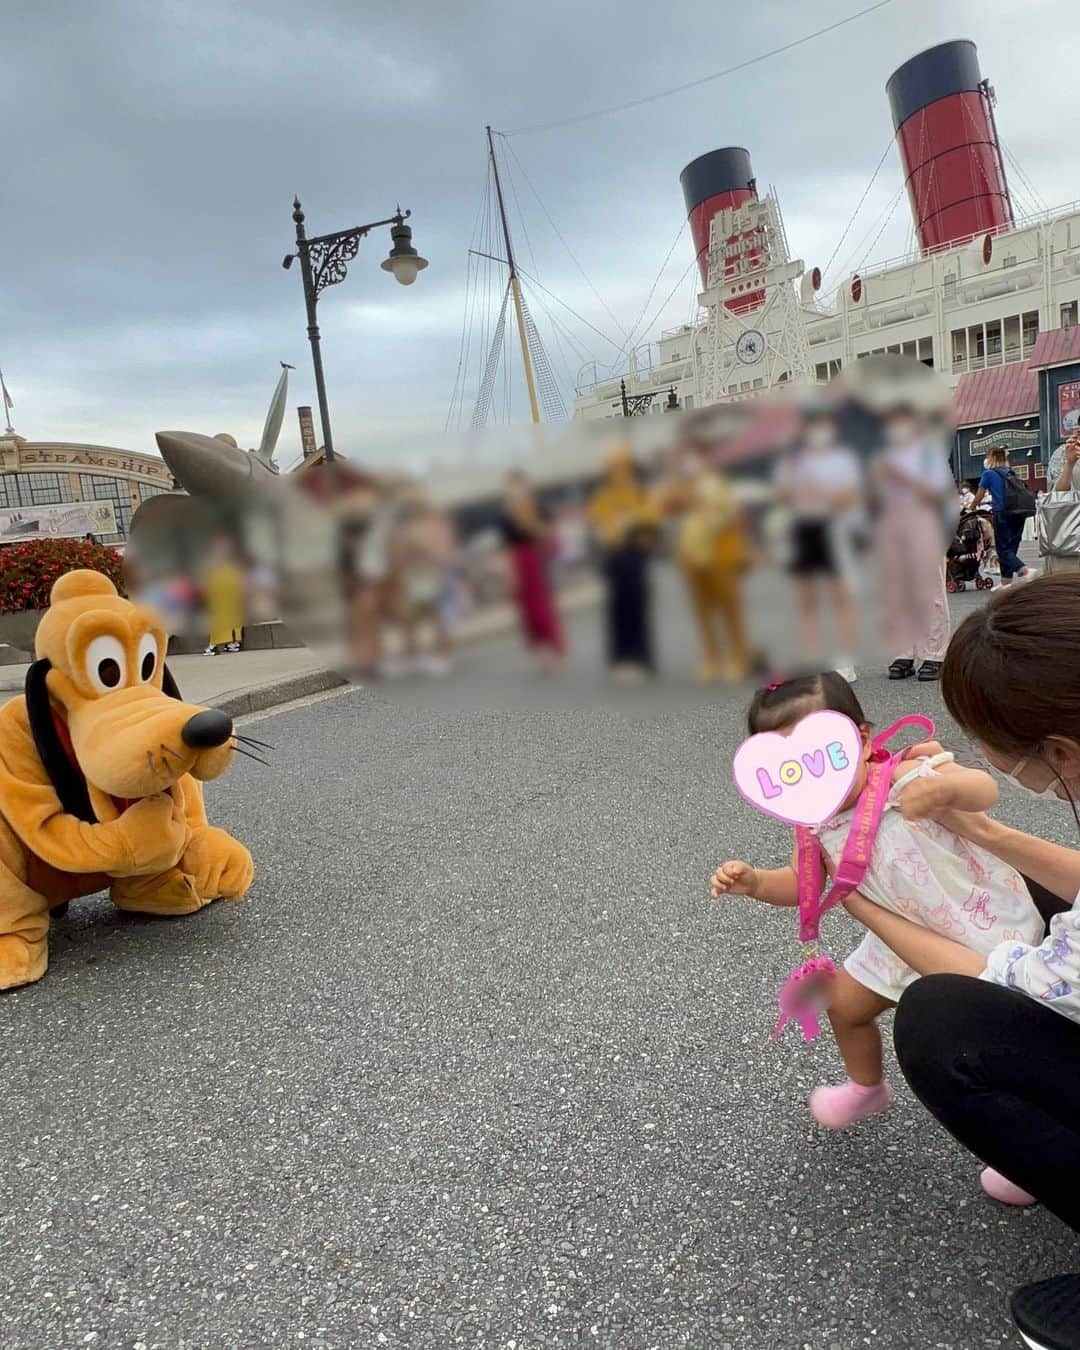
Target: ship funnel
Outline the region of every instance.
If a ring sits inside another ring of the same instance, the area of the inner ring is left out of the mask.
[[[695,251],[704,285],[708,285],[708,253],[711,221],[718,212],[727,208],[736,208],[757,197],[750,156],[745,148],[729,147],[709,152],[695,159],[685,167],[680,176]]]
[[[981,77],[975,43],[963,40],[937,45],[909,59],[892,74],[886,87],[919,243],[924,252],[931,252],[950,244],[968,242],[979,235],[1009,229],[1014,219],[996,129],[989,86]]]

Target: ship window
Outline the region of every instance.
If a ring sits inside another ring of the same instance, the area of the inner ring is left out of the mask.
[[[1017,259],[1015,255],[1006,255],[1002,261],[1002,267],[1004,268],[1011,267],[1016,265]]]
[[[1005,318],[1003,322],[1004,340],[1004,358],[1006,363],[1019,361],[1021,357],[1021,342],[1020,319],[1018,315],[1012,315]]]
[[[1023,349],[1023,356],[1028,356],[1036,341],[1039,331],[1039,320],[1038,311],[1030,311],[1023,314],[1022,319]]]
[[[687,394],[683,401],[685,409],[692,410],[694,406],[694,394]]]
[[[1001,319],[989,321],[985,326],[986,337],[987,365],[1002,365],[1002,328]]]
[[[967,368],[967,360],[968,354],[966,329],[958,329],[951,332],[953,373],[963,373]]]
[[[1061,328],[1067,329],[1077,324],[1078,320],[1078,301],[1074,300],[1069,302],[1062,304],[1060,308],[1061,320]]]
[[[823,383],[828,381],[829,377],[829,368],[828,363],[819,363],[815,365],[815,377],[817,381]]]
[[[925,364],[932,368],[934,364],[933,349],[933,341],[932,336],[918,339],[918,359]]]

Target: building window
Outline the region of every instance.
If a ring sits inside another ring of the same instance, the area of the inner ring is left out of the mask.
[[[695,402],[693,394],[687,394],[684,398],[683,402],[685,410],[692,410]]]
[[[1022,314],[1022,330],[1023,358],[1028,357],[1035,344],[1039,331],[1039,320],[1038,311],[1030,311]]]
[[[918,338],[917,352],[919,361],[931,368],[934,366],[933,347],[933,341],[932,337]]]
[[[1067,329],[1077,324],[1078,320],[1078,300],[1073,300],[1060,306],[1060,311],[1061,321],[1060,325],[1063,329]]]
[[[1011,267],[1016,265],[1017,260],[1015,255],[1006,255],[1002,260],[1002,267],[1005,268]]]
[[[33,505],[56,504],[70,499],[69,493],[63,490],[59,473],[39,473],[28,474],[31,501]],[[67,486],[66,481],[63,486]]]

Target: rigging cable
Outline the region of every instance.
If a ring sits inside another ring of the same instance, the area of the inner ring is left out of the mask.
[[[1019,162],[999,136],[998,141],[1002,151],[1009,162],[1010,166],[1032,198],[1038,212],[1049,213],[1050,209],[1047,203],[1041,196]]]
[[[684,220],[672,243],[635,322],[632,326],[619,355],[627,356],[635,337],[639,335],[639,329],[643,333],[646,329],[640,329],[642,320],[650,305],[660,282],[667,268],[671,258],[686,230],[688,221]]]
[[[539,282],[537,278],[522,269],[519,263],[518,268],[519,274],[525,277],[548,296],[574,316],[577,320],[594,333],[615,348],[618,353],[622,352],[622,347],[607,335],[597,328],[566,303]]]
[[[874,171],[851,215],[826,265],[822,270],[822,278],[826,277],[842,246],[845,239],[850,231],[859,212],[867,198],[892,148],[895,144],[895,137],[890,137],[885,149],[878,162]]]
[[[849,24],[868,14],[886,7],[893,0],[877,0],[877,2],[833,23],[785,44],[721,70],[686,83],[623,103],[540,124],[518,128],[502,134],[508,136],[533,133],[570,125],[634,108],[670,97],[748,68],[786,52]]]
[[[629,341],[629,336],[622,328],[620,323],[590,279],[555,222],[538,192],[515,149],[502,133],[497,133],[503,139],[534,196],[553,230],[588,286],[619,332]]]

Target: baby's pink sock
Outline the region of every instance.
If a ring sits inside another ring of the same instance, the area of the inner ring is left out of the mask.
[[[810,1099],[811,1115],[827,1129],[841,1129],[861,1119],[884,1112],[892,1105],[892,1092],[885,1081],[870,1086],[858,1084],[849,1079],[844,1084],[830,1086],[819,1086],[812,1093]]]

